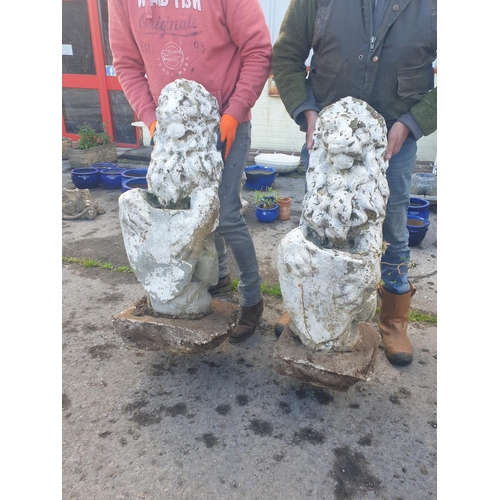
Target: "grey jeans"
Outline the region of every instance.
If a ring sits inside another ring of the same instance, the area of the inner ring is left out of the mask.
[[[251,122],[244,122],[238,126],[235,139],[224,165],[219,191],[220,208],[219,219],[219,224],[214,234],[215,242],[219,258],[219,277],[224,277],[229,273],[228,264],[228,247],[240,272],[238,289],[240,296],[240,305],[247,307],[255,305],[262,299],[261,286],[261,278],[254,245],[249,229],[240,211],[242,207],[240,195],[242,179],[250,147],[251,135]]]

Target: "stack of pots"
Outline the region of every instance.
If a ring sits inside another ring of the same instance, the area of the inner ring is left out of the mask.
[[[134,188],[138,188],[147,189],[147,168],[128,169],[121,167],[117,167],[117,163],[94,163],[88,167],[71,169],[71,176],[73,183],[78,189],[91,189],[99,187],[100,183],[104,188],[111,189],[121,189],[122,193]]]
[[[121,174],[122,178],[122,184],[121,182],[122,189],[122,193],[135,188],[139,188],[147,190],[148,188],[146,175],[147,175],[148,168],[139,168],[135,169],[130,169],[126,170]]]

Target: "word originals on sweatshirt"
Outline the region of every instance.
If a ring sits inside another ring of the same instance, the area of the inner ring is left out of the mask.
[[[172,20],[167,16],[166,21],[159,16],[155,19],[148,19],[145,14],[141,14],[139,21],[139,30],[152,30],[160,33],[160,39],[167,35],[178,36],[195,36],[199,33],[197,31],[197,20],[189,15],[188,19],[176,20]]]
[[[149,1],[150,5],[167,6],[172,5],[176,8],[188,9],[191,8],[196,10],[201,11],[201,0],[138,0],[138,8],[145,7],[145,2]]]

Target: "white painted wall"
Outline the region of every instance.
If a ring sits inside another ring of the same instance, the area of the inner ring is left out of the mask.
[[[268,96],[268,86],[266,85],[259,99],[252,110],[252,149],[268,149],[300,152],[305,139],[305,134],[301,132],[297,126],[287,113],[280,97]],[[272,44],[276,41],[281,23],[288,6],[288,1],[282,0],[260,0],[270,31]],[[418,141],[418,147],[417,160],[434,162],[437,152],[437,131],[428,137],[424,137]]]
[[[252,110],[252,142],[251,147],[257,149],[265,149],[293,151],[301,152],[300,151],[305,140],[305,133],[300,132],[299,128],[288,114],[280,98],[268,95],[266,86],[261,96]]]
[[[278,36],[280,27],[289,3],[287,0],[259,0],[266,18],[270,33],[273,45]]]

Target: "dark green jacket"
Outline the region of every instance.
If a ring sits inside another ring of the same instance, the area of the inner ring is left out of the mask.
[[[434,87],[434,76],[432,64],[436,57],[436,0],[378,0],[387,3],[387,11],[376,33],[373,30],[372,0],[291,0],[273,50],[273,71],[278,90],[288,113],[293,117],[294,113],[308,98],[308,91],[310,85],[319,110],[348,95],[365,100],[385,118],[388,128],[405,113],[410,112],[425,136],[437,130],[437,91]],[[314,51],[308,80],[304,64],[312,47]]]

